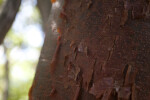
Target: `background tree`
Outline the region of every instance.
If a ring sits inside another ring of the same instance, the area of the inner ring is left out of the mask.
[[[3,41],[6,35],[6,34],[10,28],[12,24],[15,19],[17,13],[19,9],[21,2],[21,0],[7,0],[5,3],[4,7],[0,9],[2,9],[2,10],[0,14],[0,43],[1,45]],[[8,60],[6,55],[5,73],[5,82],[6,84],[4,88],[3,100],[8,100],[8,96],[9,84],[9,73]],[[0,5],[2,5],[4,1],[2,0],[0,0]],[[4,52],[5,50],[5,54],[7,50],[5,49],[7,49],[5,46]]]
[[[11,28],[6,31],[8,31],[6,36],[2,45],[0,45],[0,59],[1,57],[0,64],[0,100],[28,100],[27,93],[28,95],[29,88],[31,85],[35,70],[35,66],[36,66],[42,44],[42,31],[41,25],[42,21],[40,18],[39,12],[36,6],[36,0],[21,0],[22,2],[17,15],[13,23],[12,27],[9,27]],[[5,6],[7,1],[8,0],[5,0],[0,4],[5,5],[1,8],[7,7]],[[10,13],[14,13],[9,11],[4,13],[9,13],[9,18],[13,18],[12,17]],[[35,38],[31,40],[32,36],[36,36]],[[6,63],[7,67],[4,67]],[[12,5],[15,5],[15,1],[14,4]],[[3,11],[2,8],[1,11]],[[13,11],[13,9],[10,10]],[[7,25],[7,23],[4,24]],[[29,13],[24,13],[27,12]],[[9,19],[8,22],[10,21]],[[32,57],[31,55],[32,52]]]
[[[3,41],[6,35],[6,34],[10,28],[15,18],[20,6],[21,2],[21,0],[7,0],[3,9],[0,15],[0,23],[1,21],[0,28],[0,43],[1,45]]]
[[[49,30],[48,27],[49,29],[48,25],[49,25],[47,21],[48,21],[49,16],[51,8],[51,4],[50,0],[43,0],[45,1],[41,0],[37,0],[37,6],[39,9],[41,16],[42,20],[42,24],[44,32],[47,33],[49,32]]]

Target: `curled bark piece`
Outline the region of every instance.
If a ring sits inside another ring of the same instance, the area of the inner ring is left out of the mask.
[[[45,97],[40,88],[37,86],[33,88],[32,96],[42,98],[42,100],[73,100],[71,99],[80,100],[98,100],[96,99],[105,100],[131,100],[131,98],[134,100],[149,100],[150,96],[150,84],[149,86],[150,78],[150,61],[149,53],[150,49],[150,27],[149,20],[146,21],[141,19],[140,20],[132,19],[132,8],[134,5],[134,14],[138,16],[138,9],[135,7],[143,8],[143,6],[147,7],[145,0],[93,0],[92,6],[87,10],[87,0],[57,0],[57,2],[53,4],[52,9],[50,23],[55,24],[56,28],[50,27],[50,34],[47,34],[43,49],[41,54],[43,59],[49,59],[49,62],[56,61],[55,65],[56,65],[55,73],[53,75],[46,69],[49,69],[49,63],[44,62],[40,61],[36,70],[40,71],[35,77],[35,79],[39,85],[43,85],[44,91],[47,92],[52,89],[46,89],[52,85],[52,83],[55,84],[57,91],[57,97],[47,97],[47,99],[44,99]],[[61,30],[62,35],[61,44],[61,48],[58,54],[58,59],[54,59],[57,51],[57,35],[54,29],[56,29],[59,27]],[[122,18],[123,26],[125,26],[120,28],[120,19]],[[64,12],[64,19],[62,16],[60,19],[60,12]],[[58,1],[60,8],[55,7]],[[79,83],[80,82],[80,87],[76,87]],[[67,17],[67,22],[65,21],[65,17]],[[60,82],[56,84],[56,81],[62,81]],[[66,60],[64,64],[64,56]],[[67,66],[71,61],[71,65]],[[128,1],[124,4],[123,1]],[[127,10],[126,14],[122,15]],[[80,67],[76,69],[77,65]],[[69,74],[71,77],[67,78]],[[56,98],[59,96],[61,99]],[[62,78],[60,79],[60,75]]]

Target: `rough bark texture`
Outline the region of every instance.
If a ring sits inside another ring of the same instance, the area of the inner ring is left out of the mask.
[[[37,69],[34,81],[29,93],[30,100],[150,100],[150,32],[150,0],[63,0],[52,0],[53,2],[50,20],[51,25],[50,30],[50,34],[46,34],[46,38]],[[56,5],[60,3],[59,7]]]
[[[6,35],[6,34],[10,28],[12,24],[15,19],[17,13],[19,9],[21,2],[21,0],[7,0],[5,5],[3,9],[1,14],[0,15],[0,43],[1,45],[3,41]]]

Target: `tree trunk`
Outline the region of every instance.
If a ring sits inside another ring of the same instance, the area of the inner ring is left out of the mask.
[[[5,85],[3,93],[3,100],[8,100],[9,94],[9,88],[10,84],[9,75],[9,63],[7,53],[7,48],[4,44],[3,47],[4,45],[4,49],[6,56],[6,61],[4,71],[5,73],[4,77],[5,83]]]
[[[45,34],[49,32],[49,29],[48,24],[49,26],[48,22],[47,22],[50,14],[51,4],[50,0],[43,0],[45,1],[41,0],[37,0],[37,6],[39,9],[41,15],[42,21],[43,31],[44,29]]]
[[[3,41],[6,35],[6,34],[9,30],[11,26],[15,19],[17,13],[19,9],[21,2],[21,0],[7,0],[5,5],[3,9],[1,14],[0,15],[0,43],[1,45]]]
[[[40,59],[38,64],[34,81],[29,93],[30,100],[98,100],[149,100],[150,98],[150,53],[150,0],[82,0],[52,0],[53,3],[49,22],[51,25],[49,34],[46,34],[45,42],[42,50]]]
[[[5,66],[5,78],[4,76],[5,82],[5,86],[3,94],[3,100],[8,100],[9,92],[9,68],[8,61],[7,59]]]

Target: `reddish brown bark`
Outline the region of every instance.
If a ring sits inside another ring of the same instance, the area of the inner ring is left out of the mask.
[[[52,4],[55,8],[55,3],[60,2],[60,6],[61,10],[52,8],[51,17],[50,21],[52,24],[56,22],[56,29],[52,26],[51,34],[47,35],[38,66],[34,82],[34,87],[32,87],[32,93],[30,93],[30,97],[35,98],[32,100],[97,100],[150,100],[150,84],[149,86],[150,79],[150,27],[149,7],[150,2],[147,0],[79,0],[65,0],[64,4],[61,0],[59,0]],[[59,39],[57,45],[57,28],[59,29],[61,39]],[[55,89],[55,95],[48,95],[52,93],[53,89]],[[58,47],[61,43],[61,45],[58,49]]]

